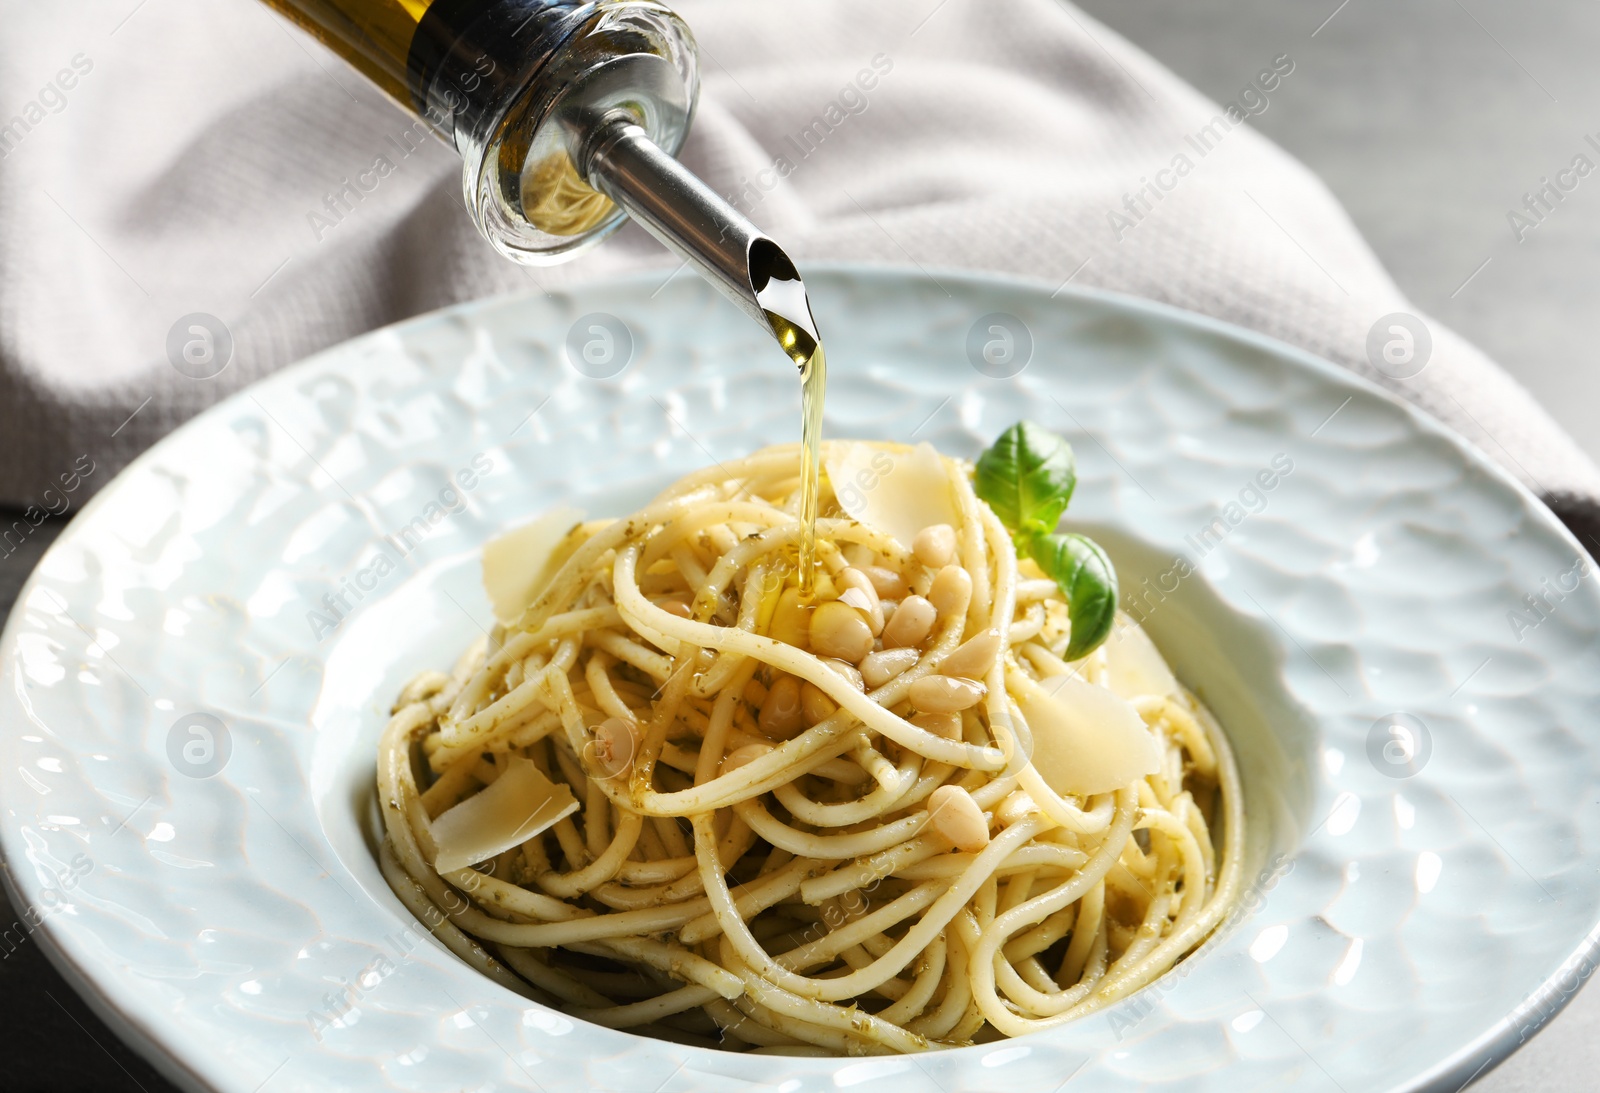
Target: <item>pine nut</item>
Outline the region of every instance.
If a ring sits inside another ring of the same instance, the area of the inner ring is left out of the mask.
[[[856,662],[873,649],[873,635],[861,611],[836,600],[821,604],[814,610],[810,623],[810,640],[813,648],[819,655]]]
[[[913,553],[918,560],[930,568],[938,569],[949,564],[955,556],[956,544],[956,531],[951,525],[940,523],[925,528],[916,535],[912,545]]]
[[[766,700],[761,706],[758,718],[759,728],[769,736],[785,740],[805,728],[801,706],[799,682],[792,676],[783,675],[776,680],[769,690]]]
[[[722,769],[724,773],[734,770],[764,756],[774,750],[771,746],[759,743],[753,743],[740,747],[725,755],[722,761]]]
[[[607,778],[615,777],[632,767],[638,746],[638,728],[631,721],[612,716],[596,727],[593,748],[595,763]]]
[[[1021,821],[1029,815],[1040,811],[1038,805],[1026,791],[1016,790],[1007,796],[996,811],[996,816],[1004,826]]]
[[[929,675],[913,682],[908,691],[908,697],[915,708],[922,712],[941,713],[965,710],[977,704],[984,696],[986,689],[982,684],[971,680],[942,675]]]
[[[765,701],[768,693],[767,688],[757,679],[753,677],[746,684],[743,691],[743,698],[749,704],[759,709]]]
[[[839,574],[839,583],[844,589],[839,598],[843,602],[864,612],[874,637],[881,635],[886,620],[880,598],[870,579],[858,569],[847,568]]]
[[[874,601],[868,598],[867,594],[856,588],[846,588],[839,596],[838,601],[865,613],[870,611]]]
[[[908,647],[920,644],[929,635],[938,613],[930,601],[919,596],[909,596],[901,601],[886,625],[883,636],[885,647]]]
[[[898,572],[883,566],[865,566],[859,568],[868,578],[880,598],[898,599],[904,596],[907,590],[904,580]]]
[[[862,672],[856,666],[845,661],[830,658],[823,660],[825,664],[834,671],[845,677],[859,691],[866,690]]]
[[[860,670],[865,683],[870,687],[875,689],[884,685],[915,665],[920,657],[916,649],[908,648],[893,648],[870,653],[860,661]]]
[[[769,636],[776,640],[800,648],[805,648],[808,641],[811,609],[803,600],[798,588],[786,588],[780,595],[769,628]]]
[[[805,722],[809,725],[813,725],[832,715],[839,708],[824,691],[810,682],[805,682],[801,688],[800,695],[801,707]]]
[[[967,790],[959,786],[945,785],[933,791],[928,799],[927,808],[929,820],[936,831],[950,841],[959,851],[976,852],[985,848],[990,842],[987,818]]]
[[[851,566],[843,569],[836,576],[837,581],[840,586],[846,588],[856,587],[870,593],[876,598],[878,593],[873,581],[863,569]]]
[[[959,616],[965,614],[972,592],[972,579],[964,568],[948,564],[937,572],[928,593],[928,599],[935,607],[941,616]]]
[[[911,724],[923,730],[946,739],[961,740],[963,736],[963,720],[961,714],[957,712],[931,713],[923,712],[915,715],[911,720]]]
[[[1001,637],[998,629],[988,629],[970,638],[949,655],[939,667],[941,674],[977,680],[982,680],[993,666],[1001,648]]]
[[[689,619],[693,618],[692,610],[686,602],[678,599],[667,599],[660,601],[657,605],[668,613],[680,618]]]

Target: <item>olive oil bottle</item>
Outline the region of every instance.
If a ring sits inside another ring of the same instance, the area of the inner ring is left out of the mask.
[[[573,158],[576,119],[626,111],[650,141],[672,155],[685,138],[698,91],[698,72],[693,38],[686,25],[668,7],[647,0],[263,0],[334,51],[408,111],[421,118],[463,156],[466,204],[481,232],[505,255],[534,265],[562,260],[597,241],[621,222],[624,212],[585,181]]]
[[[674,158],[687,134],[699,88],[695,43],[689,29],[669,8],[650,0],[263,0],[341,56],[458,150],[463,159],[466,204],[481,232],[504,255],[526,263],[559,262],[596,242],[630,216],[675,252],[773,336],[799,370],[803,385],[801,587],[809,594],[815,565],[815,535],[820,473],[819,449],[827,361],[800,275],[785,252]]]

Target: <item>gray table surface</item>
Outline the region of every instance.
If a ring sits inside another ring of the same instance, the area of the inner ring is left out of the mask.
[[[1454,327],[1516,375],[1592,456],[1600,460],[1600,375],[1591,338],[1600,301],[1600,173],[1592,174],[1519,243],[1506,215],[1581,152],[1600,165],[1585,136],[1600,138],[1600,67],[1593,56],[1600,37],[1600,7],[1591,0],[1401,0],[1078,0],[1080,6],[1216,100],[1232,98],[1266,58],[1289,52],[1297,67],[1253,124],[1317,173],[1338,197],[1400,286],[1418,306]]]
[[[1600,132],[1600,68],[1592,58],[1600,32],[1600,6],[1580,0],[1550,0],[1532,7],[1499,0],[1408,0],[1402,4],[1346,0],[1079,0],[1083,7],[1216,99],[1228,99],[1265,57],[1288,52],[1297,60],[1296,77],[1254,123],[1323,177],[1415,303],[1472,338],[1520,378],[1592,455],[1600,459],[1600,437],[1591,408],[1600,404],[1600,376],[1584,333],[1600,310],[1600,177],[1584,183],[1542,224],[1518,243],[1505,216],[1530,189],[1585,148],[1584,134]],[[3,1083],[7,1090],[171,1090],[146,1064],[116,1040],[47,964],[34,940],[0,954],[0,1021],[13,1030]],[[1473,1086],[1487,1093],[1588,1091],[1600,1070],[1600,991],[1586,990],[1527,1047]],[[57,529],[46,527],[14,555],[0,557],[0,617],[8,614],[20,585]],[[16,920],[15,912],[0,899],[0,925]]]

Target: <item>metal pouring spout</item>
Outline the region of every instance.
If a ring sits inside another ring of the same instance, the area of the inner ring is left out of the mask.
[[[772,334],[796,362],[803,366],[820,340],[799,273],[783,249],[659,146],[629,112],[619,111],[599,118],[587,112],[572,115],[565,125],[573,163],[587,184],[610,199]]]

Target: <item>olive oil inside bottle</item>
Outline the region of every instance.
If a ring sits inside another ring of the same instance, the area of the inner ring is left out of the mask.
[[[408,61],[419,24],[434,0],[264,0],[268,4],[349,62],[403,106],[411,109],[415,90],[408,85]]]

